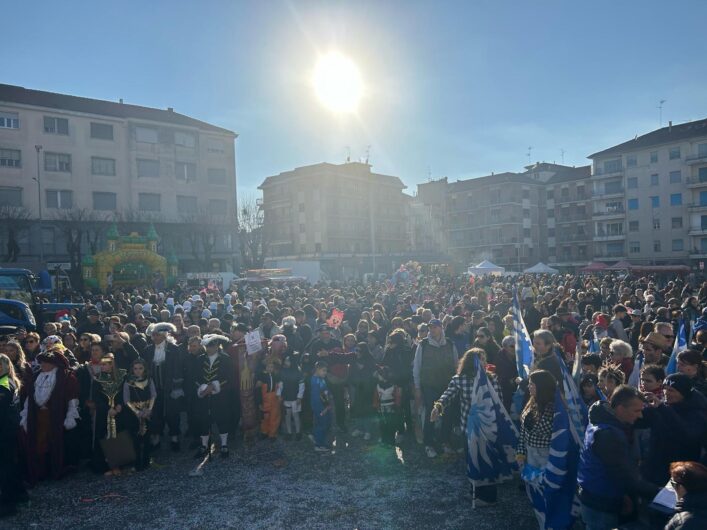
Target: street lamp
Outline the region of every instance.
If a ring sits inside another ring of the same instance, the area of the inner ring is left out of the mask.
[[[37,162],[37,176],[35,179],[37,183],[38,187],[38,193],[39,231],[40,232],[39,237],[40,246],[39,250],[40,260],[40,268],[44,263],[43,239],[42,224],[42,211],[41,188],[40,163],[40,152],[43,148],[42,145],[35,145]]]

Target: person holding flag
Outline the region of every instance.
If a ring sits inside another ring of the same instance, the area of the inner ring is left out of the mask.
[[[473,507],[490,505],[497,501],[497,485],[512,478],[514,466],[513,449],[517,443],[518,433],[503,405],[494,374],[486,372],[485,351],[479,348],[472,348],[465,353],[458,365],[457,371],[450,381],[446,390],[434,404],[430,416],[430,422],[436,422],[456,397],[460,397],[461,406],[460,425],[465,435],[465,448],[467,467],[467,474],[471,485],[470,497]]]
[[[678,370],[677,364],[678,364],[677,356],[679,352],[687,348],[687,338],[684,320],[680,320],[678,332],[675,338],[671,355],[666,368],[666,375],[670,375],[676,373]]]

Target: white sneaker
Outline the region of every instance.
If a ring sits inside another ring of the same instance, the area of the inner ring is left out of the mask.
[[[364,441],[369,441],[371,438],[371,434],[367,432],[366,432],[363,437]]]
[[[426,446],[425,449],[426,454],[428,458],[433,458],[437,457],[437,453],[435,449],[434,448],[430,446]]]
[[[357,429],[355,429],[350,433],[352,437],[359,437],[357,436],[361,435],[361,431]]]

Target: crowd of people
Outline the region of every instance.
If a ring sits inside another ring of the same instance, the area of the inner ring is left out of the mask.
[[[573,383],[587,415],[569,430],[581,431],[574,481],[566,503],[581,507],[578,514],[589,530],[612,528],[638,518],[654,528],[686,529],[707,527],[707,378],[707,285],[694,280],[594,275],[447,277],[412,270],[404,281],[266,285],[240,283],[228,289],[178,287],[160,292],[145,288],[84,295],[83,310],[59,314],[36,331],[18,330],[0,343],[0,514],[9,516],[29,497],[25,488],[47,479],[59,480],[82,466],[111,477],[148,468],[154,458],[169,458],[169,452],[192,451],[196,459],[230,458],[233,443],[270,443],[280,437],[287,443],[312,443],[315,453],[330,454],[333,440],[341,436],[360,437],[365,443],[416,446],[431,460],[442,454],[465,453],[474,508],[499,502],[496,485],[519,471],[542,528],[556,528],[548,495],[556,469],[552,442],[559,436],[558,411],[577,412],[571,399]],[[668,481],[678,496],[674,514],[650,509],[650,501]],[[526,367],[519,359],[519,341],[526,332],[532,344],[532,364]],[[516,443],[489,454],[488,450],[504,428]],[[478,479],[479,457],[496,472],[494,479]]]

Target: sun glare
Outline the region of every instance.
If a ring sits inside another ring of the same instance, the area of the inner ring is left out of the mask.
[[[360,100],[363,94],[363,85],[358,68],[352,60],[337,52],[331,52],[319,58],[314,70],[313,84],[317,97],[324,106],[335,113],[351,113],[356,111]]]

